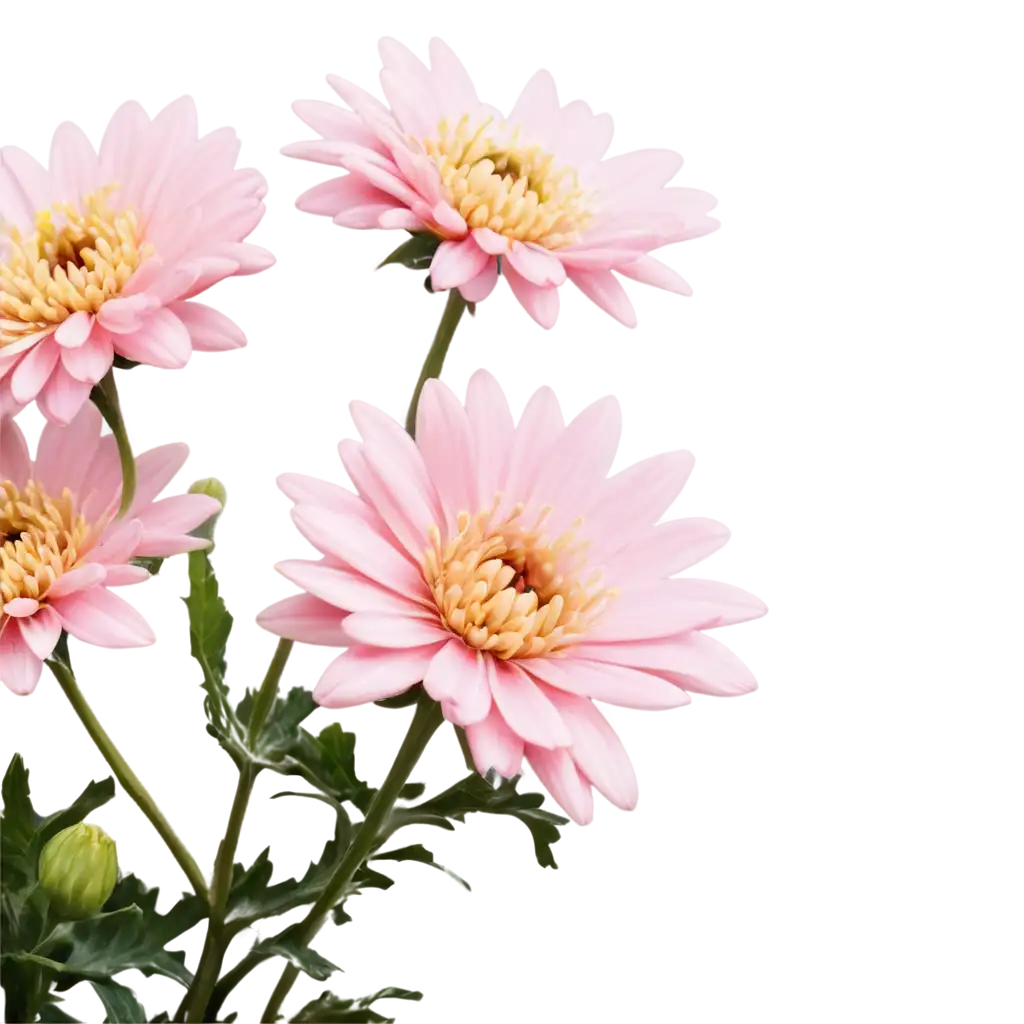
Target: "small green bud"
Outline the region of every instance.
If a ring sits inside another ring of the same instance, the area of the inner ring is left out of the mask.
[[[117,882],[118,866],[115,842],[97,825],[81,823],[65,829],[53,836],[45,845],[40,856],[38,868],[39,882],[59,916],[71,919],[87,918],[97,914],[110,896]]]
[[[209,476],[202,480],[198,480],[192,485],[188,489],[189,494],[198,495],[208,495],[212,498],[215,498],[222,506],[224,503],[224,485],[214,476]]]

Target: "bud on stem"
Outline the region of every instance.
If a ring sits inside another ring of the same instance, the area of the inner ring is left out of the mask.
[[[214,498],[220,503],[221,509],[198,527],[192,531],[190,535],[210,541],[210,550],[213,550],[213,534],[217,522],[226,502],[226,490],[223,484],[216,478],[211,477],[196,481],[189,488],[188,494],[204,494]]]
[[[117,882],[118,870],[116,844],[100,827],[91,824],[81,823],[65,829],[53,836],[43,848],[38,865],[39,884],[49,898],[52,906],[61,917],[72,919],[88,918],[98,913],[111,894]]]

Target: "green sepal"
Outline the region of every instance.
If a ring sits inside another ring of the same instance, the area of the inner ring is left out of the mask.
[[[144,568],[153,576],[159,574],[161,567],[166,558],[155,556],[138,556],[131,559],[131,564]]]
[[[137,362],[126,358],[120,355],[115,353],[113,359],[113,366],[118,369],[125,370],[131,370],[141,364]]]
[[[391,709],[399,709],[414,705],[420,700],[422,689],[422,684],[417,684],[404,692],[391,697],[381,699],[374,702],[376,706]]]
[[[424,997],[421,992],[389,987],[368,996],[357,999],[342,999],[327,991],[315,1000],[308,1003],[291,1019],[294,1024],[394,1024],[394,1018],[385,1017],[370,1009],[373,1003],[382,999],[397,999],[415,1001],[420,1001]]]
[[[379,269],[390,264],[399,264],[413,270],[428,270],[434,255],[442,240],[438,237],[432,234],[424,232],[415,233],[394,250],[375,268]]]

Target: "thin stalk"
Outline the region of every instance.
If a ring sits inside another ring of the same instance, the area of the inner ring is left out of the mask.
[[[400,792],[431,738],[443,721],[440,706],[424,694],[417,706],[413,720],[386,779],[376,794],[351,844],[327,885],[306,916],[296,927],[295,933],[300,942],[308,944],[321,928],[331,910],[341,897],[354,876],[376,846],[379,834],[386,824]],[[299,972],[289,964],[285,969],[260,1019],[265,1022],[277,1020],[282,1005]]]
[[[114,435],[120,459],[122,478],[122,491],[119,516],[123,516],[130,508],[134,499],[136,488],[136,466],[122,414],[114,374],[112,366],[105,376],[92,389],[90,397]]]
[[[82,723],[121,785],[150,821],[186,875],[194,891],[205,903],[209,897],[204,877],[196,862],[172,828],[152,797],[129,766],[99,722],[80,689],[70,666],[56,659],[51,659],[46,662]]]
[[[219,847],[210,892],[211,914],[204,947],[188,1001],[187,1022],[201,1022],[205,1018],[209,1001],[218,978],[230,939],[226,929],[225,916],[233,875],[234,859],[253,786],[260,769],[251,761],[247,761],[239,767],[239,777],[224,837]],[[293,646],[293,641],[281,638],[263,681],[254,698],[248,729],[247,745],[251,753],[255,749],[256,741],[277,696],[281,677]]]
[[[427,380],[440,377],[446,356],[452,339],[467,305],[456,287],[449,291],[446,306],[430,349],[425,360],[411,400],[406,419],[406,429],[410,435],[415,435],[416,419],[421,393]]]

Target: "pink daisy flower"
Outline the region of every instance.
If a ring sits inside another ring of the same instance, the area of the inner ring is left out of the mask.
[[[440,380],[428,381],[419,408],[415,441],[387,414],[357,402],[351,409],[363,441],[342,440],[339,453],[358,493],[303,475],[285,474],[278,485],[295,503],[291,517],[323,558],[282,562],[277,570],[307,592],[272,605],[258,619],[271,632],[303,642],[349,648],[329,664],[314,692],[322,706],[340,708],[393,696],[421,682],[449,720],[464,729],[478,769],[512,777],[525,757],[556,800],[580,824],[592,820],[592,786],[621,809],[634,807],[638,786],[628,755],[594,701],[658,710],[687,704],[690,692],[723,696],[745,694],[757,686],[749,670],[706,630],[764,615],[763,602],[730,584],[672,577],[724,545],[729,531],[707,518],[658,522],[681,490],[694,464],[690,453],[679,451],[655,456],[608,478],[620,435],[620,410],[615,398],[602,398],[565,426],[554,392],[540,388],[516,425],[495,378],[480,370],[469,383],[465,407]]]
[[[46,425],[33,463],[23,434],[11,417],[0,421],[0,663],[0,681],[17,694],[31,694],[39,679],[44,660],[50,656],[62,630],[84,642],[113,649],[153,644],[155,635],[140,614],[110,588],[142,582],[151,574],[131,560],[143,556],[161,557],[206,546],[209,542],[187,535],[221,508],[218,501],[201,493],[154,500],[184,463],[189,451],[185,444],[166,445],[141,454],[136,461],[138,485],[132,506],[124,518],[116,518],[121,493],[121,466],[113,435],[101,436],[101,415],[92,404],[86,404],[68,426]]]
[[[332,74],[327,80],[351,110],[316,100],[296,101],[294,111],[322,138],[286,146],[286,155],[345,168],[348,174],[316,186],[298,198],[298,209],[332,217],[339,226],[429,232],[442,240],[429,267],[432,290],[459,289],[466,301],[482,301],[494,289],[500,271],[527,312],[545,329],[554,325],[559,309],[558,289],[568,278],[602,309],[630,328],[637,323],[633,307],[616,274],[688,296],[692,290],[680,276],[648,253],[665,245],[706,235],[719,225],[708,213],[716,204],[711,195],[694,189],[665,187],[682,165],[682,157],[668,150],[644,150],[604,159],[614,131],[609,114],[595,114],[580,100],[561,106],[551,74],[540,70],[527,83],[508,117],[478,99],[472,80],[453,52],[439,39],[430,41],[430,69],[402,44],[387,38],[380,42],[382,88],[390,108],[356,86]]]
[[[244,346],[243,332],[223,314],[191,299],[225,277],[265,270],[275,259],[264,249],[242,242],[263,217],[266,181],[256,170],[234,168],[240,145],[233,130],[224,127],[200,138],[193,99],[183,96],[151,120],[136,102],[125,103],[113,116],[97,154],[79,127],[65,122],[54,133],[48,170],[15,146],[0,148],[0,403],[7,414],[34,400],[51,422],[69,423],[116,357],[165,368],[184,367],[194,349],[212,351]]]

